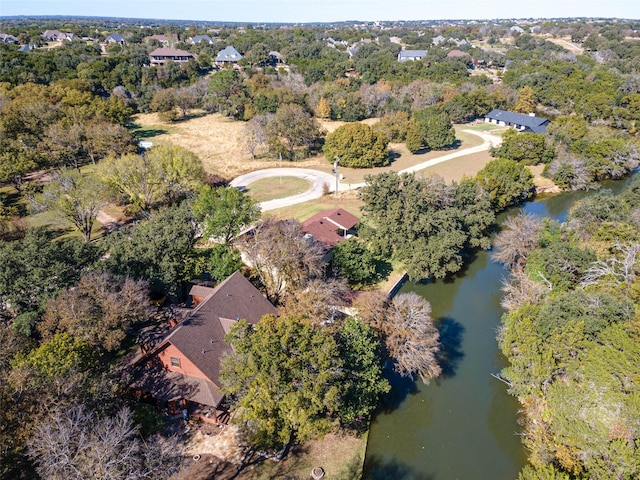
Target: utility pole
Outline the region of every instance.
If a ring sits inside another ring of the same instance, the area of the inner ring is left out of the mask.
[[[334,172],[336,177],[335,184],[335,195],[338,196],[339,182],[339,175],[338,170],[339,156],[334,156],[335,160],[333,165],[334,167]]]
[[[282,159],[282,155],[283,154],[279,153],[279,160],[280,180],[280,187],[282,187],[282,174],[281,170],[282,166],[281,167]]]

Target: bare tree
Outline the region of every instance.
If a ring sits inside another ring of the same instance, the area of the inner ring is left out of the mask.
[[[345,279],[331,279],[326,281],[321,279],[316,278],[311,280],[301,288],[297,289],[294,295],[288,295],[282,309],[281,315],[287,317],[301,318],[313,324],[320,324],[324,322],[330,322],[338,315],[338,310],[346,304],[346,299],[350,290]]]
[[[581,286],[584,287],[597,284],[600,280],[604,278],[618,286],[627,285],[631,285],[635,282],[637,274],[636,268],[636,264],[640,250],[640,243],[627,244],[615,243],[614,248],[620,254],[614,255],[605,260],[597,260],[584,274],[581,279]]]
[[[155,479],[166,478],[179,470],[181,450],[176,440],[152,438],[145,442],[141,442],[129,408],[123,408],[112,417],[98,418],[82,406],[76,406],[67,411],[57,410],[48,421],[37,426],[33,437],[28,443],[28,453],[35,461],[38,473],[44,478],[55,480],[82,479],[108,480],[135,479]]]
[[[396,360],[395,368],[402,376],[412,376],[417,374],[425,383],[441,374],[441,369],[436,357],[439,350],[439,333],[433,324],[430,303],[415,293],[411,292],[406,294],[399,294],[392,300],[387,311],[386,320],[383,329],[385,343],[389,356]]]
[[[503,281],[502,290],[504,294],[502,298],[501,305],[506,311],[513,311],[526,304],[537,304],[545,290],[544,285],[531,279],[522,269],[517,269],[512,272],[511,276]]]
[[[310,279],[318,277],[323,273],[322,257],[323,253],[321,246],[316,242],[310,241],[304,237],[301,225],[298,221],[293,220],[279,221],[272,219],[267,219],[255,227],[251,233],[244,236],[239,243],[245,261],[253,268],[264,287],[268,298],[273,302],[279,303],[286,290],[298,290],[304,287]]]
[[[583,159],[581,159],[567,152],[559,154],[557,158],[549,165],[548,174],[553,180],[563,188],[567,188],[571,190],[584,190],[590,187],[591,180],[591,176]]]
[[[90,345],[109,351],[118,349],[125,337],[125,332],[131,325],[149,319],[153,313],[153,308],[148,300],[149,282],[141,280],[137,281],[127,277],[121,277],[107,273],[90,273],[82,276],[77,287],[62,290],[58,296],[47,303],[45,314],[37,329],[44,339],[48,339],[57,333],[66,332],[77,338],[84,338]]]
[[[512,268],[523,265],[527,256],[536,245],[538,240],[538,236],[541,229],[542,223],[540,218],[526,213],[522,213],[518,215],[510,217],[503,223],[503,229],[494,241],[495,249],[493,260],[502,263],[508,268]]]
[[[266,149],[268,136],[267,137],[266,127],[273,117],[273,114],[266,114],[262,115],[255,115],[246,125],[244,129],[245,135],[244,137],[246,149],[255,160],[256,152],[262,149]]]

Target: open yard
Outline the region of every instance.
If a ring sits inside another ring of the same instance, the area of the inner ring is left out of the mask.
[[[261,202],[276,199],[284,198],[302,193],[311,188],[311,183],[301,178],[283,176],[281,177],[271,177],[254,182],[246,189],[250,196],[258,202]]]
[[[165,143],[181,145],[197,154],[203,163],[207,172],[219,174],[228,179],[259,169],[283,166],[294,166],[304,168],[312,168],[327,172],[331,171],[333,165],[321,155],[293,163],[276,160],[253,159],[244,146],[244,122],[235,121],[218,114],[197,114],[188,119],[170,123],[161,121],[156,113],[138,115],[134,118],[135,132],[142,138],[157,143]],[[442,155],[442,150],[415,154],[410,153],[403,144],[389,144],[393,159],[390,166],[366,170],[340,168],[340,172],[344,177],[343,183],[362,183],[366,174],[374,174],[390,170],[398,171]],[[461,131],[469,126],[456,126],[456,136],[460,141],[456,148],[469,148],[483,143],[479,137]],[[324,131],[331,132],[346,122],[323,120],[319,122]],[[377,123],[378,119],[369,119],[362,122],[369,124]],[[454,150],[448,150],[444,153],[449,153]]]

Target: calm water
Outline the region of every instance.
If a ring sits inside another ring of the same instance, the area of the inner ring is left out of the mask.
[[[437,321],[446,355],[443,377],[427,386],[394,379],[394,397],[386,399],[381,411],[371,425],[365,463],[364,479],[417,480],[513,480],[526,462],[526,453],[521,445],[517,420],[518,402],[506,393],[506,385],[490,376],[506,365],[495,339],[502,312],[500,305],[500,283],[507,273],[499,264],[491,262],[491,252],[479,252],[462,276],[449,282],[438,281],[426,284],[406,283],[399,293],[417,292],[432,304],[432,315]],[[573,202],[593,192],[559,194],[540,201],[526,203],[524,211],[564,221]],[[628,181],[606,183],[606,187],[616,191],[622,190]],[[510,216],[520,210],[512,210]]]

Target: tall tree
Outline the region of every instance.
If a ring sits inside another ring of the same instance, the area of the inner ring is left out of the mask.
[[[247,99],[247,93],[242,78],[239,73],[234,70],[223,70],[212,75],[209,84],[209,88],[208,105],[211,110],[236,119],[242,119],[244,112],[244,106]]]
[[[259,218],[260,209],[257,203],[247,194],[234,187],[226,187],[212,188],[206,185],[200,191],[192,207],[195,218],[203,224],[204,236],[213,237],[222,241],[227,244],[245,228],[249,226]]]
[[[106,201],[103,184],[93,175],[84,175],[77,170],[62,170],[55,173],[50,184],[46,186],[42,194],[36,196],[32,205],[35,211],[48,211],[65,221],[70,223],[81,233],[84,240],[89,242],[96,218],[101,208],[106,205]]]
[[[535,112],[536,108],[535,91],[529,86],[525,86],[518,90],[518,96],[517,101],[514,107],[515,112],[523,113],[527,114]]]
[[[413,118],[422,135],[422,146],[432,150],[437,149],[442,149],[450,146],[456,141],[455,133],[450,119],[447,113],[441,108],[437,106],[430,106],[414,113]]]
[[[388,353],[395,361],[395,368],[402,375],[409,376],[418,375],[424,383],[428,383],[430,379],[438,377],[441,373],[441,368],[436,357],[440,347],[439,342],[439,333],[433,324],[431,316],[431,304],[415,293],[398,294],[390,304],[386,314],[386,321],[379,327],[382,331]]]
[[[370,126],[360,123],[351,123],[339,127],[327,136],[323,149],[324,155],[331,164],[338,158],[341,166],[352,168],[369,168],[383,166],[389,164],[389,153],[387,149],[388,139],[383,133],[374,131]]]
[[[126,478],[143,478],[151,480],[160,480],[176,473],[181,469],[182,451],[176,437],[167,438],[155,435],[145,440],[139,437],[138,429],[133,420],[133,413],[125,406],[114,415],[101,418],[80,404],[67,411],[58,410],[45,422],[37,426],[35,434],[29,445],[29,454],[36,463],[38,472],[42,477],[55,480],[91,478],[98,480],[114,480]]]
[[[296,104],[286,104],[279,107],[274,116],[268,124],[266,128],[270,149],[276,154],[281,153],[287,158],[293,160],[295,157],[294,152],[298,149],[302,149],[305,157],[308,152],[316,143],[320,137],[320,130],[315,120],[308,114],[304,108]]]
[[[533,182],[533,174],[525,167],[521,164],[515,161],[507,159],[494,159],[485,165],[476,175],[476,179],[484,191],[488,192],[495,211],[500,211],[509,206],[517,204],[532,197],[535,190],[535,186]]]
[[[99,255],[99,250],[95,244],[83,242],[79,239],[60,239],[53,241],[54,233],[41,229],[29,229],[21,241],[0,241],[0,313],[11,318],[24,312],[34,311],[59,289],[76,284],[83,271],[93,264]],[[23,332],[29,335],[31,326],[27,324]]]
[[[138,279],[149,279],[152,289],[173,293],[181,292],[181,282],[192,275],[188,258],[192,255],[196,234],[196,226],[189,208],[184,205],[170,207],[154,212],[148,219],[140,222],[128,229],[123,229],[109,236],[108,249],[108,256],[103,259],[102,263],[106,269],[116,274],[129,276]]]
[[[75,338],[82,338],[91,346],[111,353],[119,348],[126,335],[126,330],[135,324],[150,319],[153,313],[152,306],[148,300],[149,286],[147,281],[136,281],[130,278],[119,277],[106,273],[94,274],[83,274],[77,286],[62,290],[56,298],[47,302],[45,315],[38,326],[38,331],[45,340],[58,333],[67,332]]]
[[[158,146],[151,149],[143,155],[125,155],[119,158],[111,157],[102,162],[100,174],[104,182],[131,204],[137,206],[143,210],[147,210],[159,203],[174,201],[181,198],[186,194],[197,191],[201,187],[204,174],[202,164],[196,155],[181,146]]]
[[[340,405],[340,384],[342,376],[342,363],[337,344],[327,329],[314,327],[295,318],[278,318],[266,315],[255,327],[243,320],[234,324],[226,340],[233,346],[234,354],[224,360],[221,375],[224,392],[234,400],[236,414],[249,431],[253,442],[259,447],[280,448],[294,441],[302,441],[319,437],[333,428],[335,421],[327,414],[337,411]]]
[[[279,302],[286,293],[294,291],[305,286],[308,280],[320,276],[324,270],[322,262],[323,252],[319,244],[315,242],[310,242],[304,237],[300,223],[294,220],[279,221],[272,219],[267,219],[257,225],[253,232],[249,235],[245,235],[239,245],[247,263],[252,267],[265,289],[268,298],[274,303]]]

